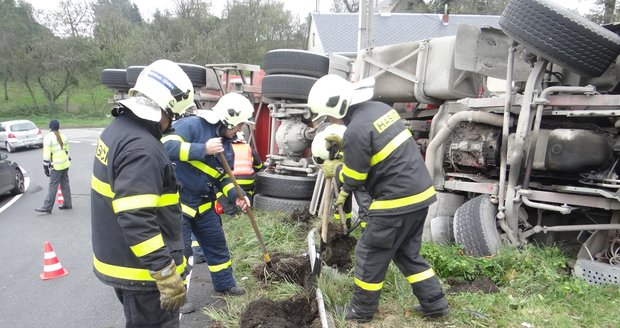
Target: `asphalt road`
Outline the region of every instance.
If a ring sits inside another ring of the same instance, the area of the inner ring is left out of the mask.
[[[92,257],[90,215],[90,182],[95,144],[102,129],[60,129],[69,137],[72,161],[70,177],[74,209],[67,211],[58,210],[56,206],[51,215],[36,213],[33,209],[41,206],[46,195],[48,179],[43,173],[41,149],[27,149],[8,154],[10,159],[17,162],[25,172],[27,189],[24,194],[16,197],[0,196],[0,327],[47,328],[85,327],[102,328],[125,326],[121,305],[116,298],[112,288],[100,282],[92,272]],[[214,297],[206,264],[198,264],[193,269],[188,298],[200,308],[206,306],[216,306],[222,303],[218,297]],[[44,242],[50,242],[63,268],[68,271],[68,275],[48,280],[42,280],[39,275],[43,272]],[[210,319],[200,311],[181,316],[181,327],[207,327]]]

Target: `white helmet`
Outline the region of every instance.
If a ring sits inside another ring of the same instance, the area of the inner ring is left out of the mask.
[[[324,160],[329,160],[329,151],[326,146],[326,142],[325,139],[327,136],[335,134],[343,138],[346,126],[338,124],[331,124],[323,130],[317,133],[313,139],[311,146],[312,157],[314,161],[318,164],[322,164]]]
[[[357,85],[337,75],[329,74],[322,77],[314,84],[309,93],[308,98],[308,105],[311,111],[318,116],[314,117],[315,122],[319,118],[325,116],[331,116],[335,118],[343,118],[346,114],[349,106],[371,99],[374,93],[374,78],[371,77],[361,81]]]
[[[161,109],[165,111],[171,117],[177,114],[183,114],[185,110],[193,104],[194,95],[192,83],[186,73],[175,63],[168,60],[162,59],[154,62],[143,69],[137,79],[134,87],[129,90],[129,98],[120,101],[118,102],[132,110],[134,114],[141,118],[152,121],[159,122],[161,118]]]
[[[221,97],[217,103],[213,107],[211,111],[207,110],[199,111],[198,115],[204,118],[210,123],[215,124],[222,121],[226,128],[231,129],[241,123],[254,124],[253,118],[254,108],[251,102],[247,98],[240,94],[236,93],[228,93]]]

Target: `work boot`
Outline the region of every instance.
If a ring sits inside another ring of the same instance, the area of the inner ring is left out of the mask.
[[[236,286],[235,286],[223,291],[218,291],[218,292],[227,296],[240,296],[245,294],[246,292],[244,289]]]
[[[365,315],[357,312],[349,305],[345,307],[339,305],[335,305],[334,312],[339,316],[344,316],[345,320],[350,321],[355,321],[361,323],[366,323],[372,320],[374,314],[367,314]]]
[[[448,315],[449,313],[449,307],[447,306],[440,308],[431,310],[427,310],[423,309],[421,305],[417,304],[419,305],[414,306],[414,310],[423,316],[427,317],[436,318],[444,317]]]
[[[35,211],[38,212],[42,213],[51,214],[52,212],[52,211],[47,209],[41,208],[36,208]]]
[[[60,208],[58,209],[63,210],[67,210],[72,209],[72,206],[67,206],[63,205],[58,207]]]
[[[196,309],[196,307],[194,303],[186,301],[180,308],[179,311],[180,313],[185,314],[191,313],[195,311]]]

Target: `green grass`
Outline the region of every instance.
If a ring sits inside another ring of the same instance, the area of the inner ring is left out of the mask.
[[[5,97],[4,89],[0,95],[0,121],[15,119],[29,119],[42,128],[46,128],[50,120],[55,118],[60,120],[62,128],[99,127],[104,127],[111,121],[110,114],[111,105],[107,102],[114,95],[112,90],[94,82],[85,82],[78,88],[70,90],[68,100],[66,95],[62,95],[54,104],[50,104],[38,88],[33,87],[36,103],[32,99],[30,94],[22,83],[8,83],[8,101]]]
[[[452,313],[446,318],[435,320],[424,319],[412,312],[412,306],[417,303],[410,286],[392,263],[386,277],[378,312],[369,324],[360,325],[344,322],[342,318],[334,317],[338,327],[521,327],[529,325],[536,327],[617,327],[620,316],[620,288],[616,286],[596,286],[590,285],[570,275],[570,259],[557,247],[540,248],[535,246],[528,246],[521,249],[504,248],[495,257],[477,258],[464,256],[458,246],[445,246],[428,243],[423,246],[422,253],[433,266],[444,283],[449,278],[472,280],[486,276],[498,286],[499,292],[490,294],[476,293],[447,294]],[[299,286],[288,283],[258,282],[251,272],[255,266],[263,264],[262,253],[248,219],[243,214],[234,217],[223,216],[224,226],[231,251],[236,277],[249,292],[242,297],[227,297],[226,309],[206,309],[204,314],[228,327],[239,327],[239,318],[248,303],[261,297],[266,297],[275,301],[287,299],[301,291]],[[291,215],[256,211],[255,215],[267,249],[271,253],[286,253],[296,257],[307,251],[306,236],[309,227],[291,224],[287,219]],[[324,268],[319,281],[328,311],[333,311],[334,304],[345,305],[351,297],[353,271],[343,274]],[[359,237],[359,229],[354,232],[354,237]],[[446,291],[451,286],[445,285]]]

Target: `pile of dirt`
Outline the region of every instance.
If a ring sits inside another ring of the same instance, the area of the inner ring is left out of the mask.
[[[248,328],[269,327],[274,328],[321,327],[316,302],[314,298],[299,294],[288,300],[275,302],[266,298],[261,298],[250,303],[242,314],[240,320],[240,328]]]
[[[308,256],[288,257],[284,254],[272,254],[271,261],[272,267],[273,269],[268,268],[265,263],[255,266],[252,271],[253,276],[257,278],[260,281],[287,281],[305,287],[311,271],[310,262]]]
[[[329,223],[328,230],[328,236],[326,248],[323,258],[326,264],[341,273],[346,273],[351,268],[353,264],[352,251],[355,247],[357,240],[353,237],[346,234],[342,225]]]
[[[469,281],[461,279],[449,278],[445,281],[451,287],[446,290],[447,293],[454,294],[463,292],[472,293],[495,293],[500,291],[496,284],[488,278],[484,277]]]
[[[284,219],[289,223],[298,224],[301,224],[305,226],[310,226],[316,218],[314,215],[310,214],[308,209],[307,207],[302,209],[297,208],[293,211],[290,217]]]

